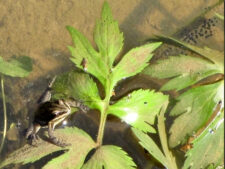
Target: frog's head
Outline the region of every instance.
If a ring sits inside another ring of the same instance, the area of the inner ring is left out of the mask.
[[[69,99],[65,101],[66,103],[67,104],[72,107],[74,107],[78,108],[82,111],[86,113],[87,112],[90,110],[89,107],[88,107],[85,105],[80,101],[72,99]]]

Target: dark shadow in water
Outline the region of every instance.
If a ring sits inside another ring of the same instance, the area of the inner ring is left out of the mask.
[[[37,161],[33,163],[29,163],[21,166],[21,167],[18,168],[20,169],[31,169],[29,168],[33,167],[38,169],[41,168],[45,165],[50,161],[55,158],[65,153],[67,151],[63,150],[59,150],[61,151],[54,152],[49,155],[46,156],[41,158]],[[13,168],[14,165],[10,164],[12,165],[9,165],[3,168],[4,169],[9,169]]]

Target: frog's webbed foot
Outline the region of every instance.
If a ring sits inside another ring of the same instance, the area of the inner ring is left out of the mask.
[[[28,139],[30,141],[30,145],[34,146],[38,145],[37,144],[40,139],[40,137],[36,134],[31,134]]]
[[[50,141],[54,144],[60,147],[64,147],[72,145],[71,144],[63,142],[64,141],[60,140],[54,136],[52,136],[51,138],[50,136]]]

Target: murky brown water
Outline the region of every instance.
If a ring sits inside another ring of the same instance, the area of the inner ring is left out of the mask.
[[[6,78],[6,93],[9,102],[7,106],[8,122],[8,127],[12,123],[16,123],[19,131],[18,136],[11,140],[8,138],[2,153],[2,158],[8,153],[25,144],[24,140],[20,133],[27,127],[37,102],[37,100],[46,87],[49,80],[53,76],[72,69],[74,66],[69,59],[70,54],[66,47],[72,44],[70,35],[65,28],[66,24],[73,26],[82,32],[91,42],[94,45],[92,34],[96,19],[99,18],[103,0],[87,0],[79,1],[71,0],[65,1],[61,0],[31,1],[19,0],[21,1],[10,0],[0,2],[0,57],[9,58],[14,55],[18,56],[25,55],[30,56],[33,61],[33,72],[26,78]],[[172,0],[168,1],[158,0],[108,0],[114,17],[119,22],[120,28],[124,35],[125,40],[123,54],[133,47],[144,43],[148,39],[156,35],[164,34],[169,36],[173,35],[189,43],[196,44],[200,46],[209,46],[214,49],[224,51],[224,24],[215,19],[214,11],[223,14],[223,4],[215,8],[212,11],[202,15],[207,9],[218,1],[216,0],[191,0],[187,1],[183,0]],[[150,157],[144,153],[130,132],[129,127],[113,117],[109,117],[105,132],[104,143],[109,144],[115,144],[123,147],[132,157],[139,168],[149,169],[156,165]],[[95,138],[98,127],[98,113],[93,112],[87,115],[77,114],[70,118],[70,125],[75,125],[83,129]],[[117,89],[120,95],[135,88],[157,88],[162,82],[157,81],[140,76],[136,76],[121,84]],[[178,52],[166,46],[162,50],[158,52],[154,59]],[[209,19],[213,20],[211,30],[202,30],[205,35],[196,37],[196,32],[201,34],[202,25],[206,22],[211,22]],[[3,113],[0,111],[0,131],[2,131],[3,125]],[[1,111],[2,109],[1,102],[0,104]],[[25,167],[30,168],[30,166]]]

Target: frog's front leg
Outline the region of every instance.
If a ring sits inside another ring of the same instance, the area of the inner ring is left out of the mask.
[[[30,124],[32,125],[27,129],[26,135],[26,139],[30,139],[31,140],[31,144],[34,145],[34,141],[35,143],[38,139],[39,141],[39,135],[38,137],[37,133],[40,129],[41,128],[40,124],[34,123]]]
[[[72,144],[68,144],[63,142],[54,136],[53,132],[56,125],[63,121],[68,115],[68,113],[63,113],[65,114],[62,114],[52,120],[48,123],[48,134],[51,142],[56,145],[62,147],[68,146]]]
[[[44,92],[42,94],[40,98],[39,98],[37,103],[39,104],[44,103],[51,100],[51,89],[54,82],[56,78],[56,76],[53,77],[53,78],[48,85],[48,86]]]

